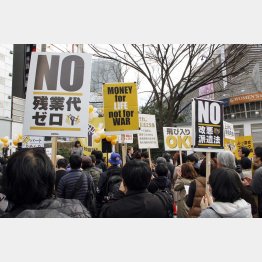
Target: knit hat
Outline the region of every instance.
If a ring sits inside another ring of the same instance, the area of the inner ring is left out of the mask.
[[[109,160],[109,163],[113,165],[117,165],[122,164],[121,157],[118,153],[112,153]]]

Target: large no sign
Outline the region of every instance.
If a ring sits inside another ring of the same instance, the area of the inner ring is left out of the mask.
[[[219,101],[208,100],[198,99],[193,99],[192,106],[192,119],[193,123],[192,123],[194,131],[193,132],[193,137],[194,149],[202,149],[197,151],[201,151],[205,152],[212,151],[218,151],[224,148],[223,127],[223,102]]]

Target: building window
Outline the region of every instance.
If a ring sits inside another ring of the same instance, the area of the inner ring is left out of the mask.
[[[261,146],[262,146],[262,124],[251,124],[251,131],[253,139],[254,147]]]
[[[244,126],[242,125],[234,125],[235,136],[237,137],[240,136],[244,136]]]

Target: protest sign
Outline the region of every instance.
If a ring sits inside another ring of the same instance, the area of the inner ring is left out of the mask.
[[[163,127],[164,139],[165,150],[168,151],[188,150],[192,150],[192,139],[191,128],[183,127]]]
[[[220,151],[224,149],[223,121],[223,102],[219,101],[208,100],[198,99],[194,98],[192,104],[192,115],[193,137],[193,141],[194,151],[211,152],[216,152]]]
[[[88,130],[88,108],[89,102],[91,67],[91,57],[89,54],[43,53],[32,53],[26,98],[25,113],[23,129],[23,135],[30,136],[56,136],[73,137],[86,137]]]
[[[139,132],[138,106],[137,91],[137,87],[136,83],[107,83],[103,85],[104,112],[105,122],[105,130],[107,133],[118,134],[135,133]]]
[[[100,130],[104,128],[104,118],[102,117],[94,117],[89,123],[87,138],[80,138],[78,139],[80,142],[83,148],[83,154],[86,155],[90,155],[93,150],[103,151],[102,150],[102,146],[101,141],[98,143],[95,142],[94,137],[98,130]]]
[[[231,140],[235,140],[235,137],[234,128],[233,124],[232,124],[228,122],[224,121],[224,138]]]
[[[234,154],[239,161],[240,158],[238,154],[238,151],[243,147],[249,148],[250,150],[249,158],[253,158],[254,154],[254,153],[253,136],[239,136],[238,138],[237,136],[235,142],[236,146]]]
[[[224,138],[224,149],[227,151],[232,151],[230,152],[234,153],[236,149],[236,142],[235,140],[231,140],[227,138]]]
[[[156,122],[155,115],[143,114],[139,114],[140,133],[138,133],[138,147],[141,149],[147,149],[158,148],[158,140],[156,126]]]
[[[24,136],[22,142],[22,148],[29,148],[44,147],[44,137],[28,136]]]
[[[120,134],[122,135],[118,135],[118,142],[121,143],[132,144],[133,142],[133,134]]]

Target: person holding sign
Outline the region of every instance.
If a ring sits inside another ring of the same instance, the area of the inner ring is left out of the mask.
[[[201,203],[201,207],[202,211],[199,218],[252,218],[251,209],[251,205],[241,198],[241,189],[238,182],[239,178],[236,175],[234,170],[225,168],[219,168],[212,172],[209,178],[210,192],[210,196],[205,195],[202,199]]]
[[[177,169],[177,173],[178,177],[176,181],[174,186],[174,190],[178,192],[177,205],[177,217],[180,218],[185,218],[189,217],[188,212],[189,208],[186,206],[185,199],[186,195],[188,195],[189,187],[190,183],[197,177],[197,174],[192,164],[188,163],[184,163],[183,165],[182,163],[181,169]]]
[[[189,192],[186,200],[186,204],[190,209],[188,213],[191,218],[199,217],[201,210],[200,203],[202,198],[205,194],[206,188],[206,159],[204,159],[201,164],[199,174],[200,172],[200,176],[190,183],[189,190]],[[211,172],[216,169],[216,164],[212,159],[211,162]]]

